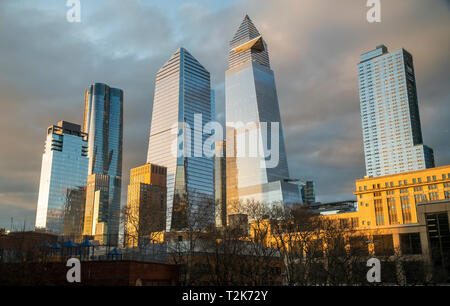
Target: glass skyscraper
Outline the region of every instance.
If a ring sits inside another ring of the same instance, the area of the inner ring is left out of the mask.
[[[42,229],[58,234],[62,234],[64,221],[69,219],[74,216],[65,216],[64,213],[72,210],[71,206],[74,199],[74,193],[80,190],[83,193],[83,189],[86,184],[88,169],[88,159],[87,155],[88,145],[88,138],[86,134],[81,131],[80,125],[64,121],[60,121],[57,125],[53,125],[48,127],[42,163],[35,228]],[[79,196],[83,199],[83,195]]]
[[[264,40],[248,16],[245,17],[230,43],[229,56],[229,68],[226,72],[226,89],[227,159],[236,156],[234,161],[236,169],[227,169],[227,175],[234,175],[235,186],[227,186],[227,200],[235,199],[241,201],[254,200],[270,204],[279,203],[284,208],[287,204],[301,203],[299,186],[289,183],[289,174],[279,107],[273,70],[270,69],[268,49]],[[272,156],[278,163],[269,162],[270,158],[264,156],[260,150],[256,156],[249,153],[261,144],[268,150],[272,150]],[[278,143],[271,143],[271,134],[272,128],[277,137]],[[239,145],[244,148],[246,154],[240,154]],[[236,213],[229,209],[226,213],[231,214]],[[250,138],[257,139],[256,143],[252,143]],[[263,127],[267,123],[267,130]],[[278,132],[275,128],[278,123]]]
[[[181,230],[198,215],[210,210],[211,220],[203,220],[207,222],[214,222],[214,156],[206,156],[202,150],[202,146],[195,143],[195,137],[203,142],[211,135],[202,132],[204,125],[210,121],[212,117],[210,79],[210,74],[185,48],[179,48],[157,72],[156,79],[147,162],[167,167],[167,215],[166,230]],[[194,126],[194,116],[202,115],[202,126]],[[189,125],[190,132],[187,128],[185,124]]]
[[[215,223],[216,227],[224,227],[227,223],[226,202],[226,149],[226,140],[220,140],[215,142],[215,167],[214,171],[215,193]]]
[[[123,135],[123,92],[121,89],[113,88],[101,83],[96,83],[88,87],[85,92],[83,131],[89,134],[89,147],[88,151],[89,163],[88,174],[100,174],[109,176],[109,195],[106,221],[108,241],[108,244],[114,245],[117,244],[119,231],[120,217],[121,184],[122,180],[122,157]]]
[[[433,150],[423,144],[415,77],[412,55],[403,49],[395,52],[389,53],[386,46],[382,45],[373,50],[361,55],[361,60],[358,66],[360,102],[366,167],[366,175],[372,177],[388,175],[434,167],[434,161]]]
[[[301,189],[301,193],[303,202],[304,203],[309,205],[315,202],[315,183],[312,181],[306,181],[302,187]]]

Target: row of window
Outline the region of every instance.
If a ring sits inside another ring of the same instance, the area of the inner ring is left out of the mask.
[[[427,176],[427,182],[436,181],[437,181],[437,177],[438,176],[435,175],[431,176]],[[412,180],[412,184],[421,183],[422,183],[422,178],[413,178]],[[408,184],[408,180],[399,180],[398,182],[398,186],[406,185]],[[391,187],[395,187],[394,182],[390,181],[392,182],[385,182],[385,186],[386,188]],[[372,189],[380,189],[382,185],[378,184],[372,184]],[[368,186],[366,185],[364,186],[359,186],[359,191],[366,190],[368,190]],[[449,178],[450,178],[450,173],[446,174],[442,174],[442,180]],[[450,183],[446,183],[445,182],[444,187],[450,187]]]

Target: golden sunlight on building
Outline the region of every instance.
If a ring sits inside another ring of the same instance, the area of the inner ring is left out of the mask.
[[[358,211],[355,213],[348,213],[349,216],[356,215],[359,219],[359,227],[369,227],[367,228],[393,225],[417,223],[417,216],[416,209],[417,204],[448,199],[450,199],[450,165],[399,174],[356,180],[356,193],[358,204]]]
[[[265,219],[251,222],[249,230],[249,237],[253,239],[263,236],[265,245],[275,247],[282,245],[287,249],[295,248],[302,245],[302,241],[310,246],[313,241],[321,241],[319,251],[326,253],[328,240],[341,236],[346,249],[351,250],[357,248],[373,256],[386,256],[392,260],[400,256],[405,261],[405,265],[423,263],[429,268],[448,269],[448,235],[450,215],[450,165],[435,168],[373,178],[365,178],[356,181],[356,193],[358,200],[358,211],[330,214],[313,214],[311,219],[299,217],[291,226],[280,227],[278,221]]]
[[[109,186],[109,175],[99,174],[88,175],[87,184],[85,210],[83,233],[84,237],[92,237],[97,240],[102,244],[106,241],[105,236],[107,233],[107,223],[106,225],[108,210]]]
[[[148,163],[142,166],[134,168],[130,170],[130,182],[128,186],[127,201],[127,207],[124,215],[125,221],[125,242],[128,247],[135,247],[150,242],[150,243],[162,240],[161,233],[165,230],[166,216],[166,196],[167,192],[166,183],[166,176],[167,172],[166,167],[164,167]]]

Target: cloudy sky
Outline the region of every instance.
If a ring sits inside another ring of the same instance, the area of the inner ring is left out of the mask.
[[[365,0],[227,0],[156,0],[150,1],[128,0],[81,0],[81,23],[68,23],[66,1],[2,0],[0,6],[0,137],[2,144],[0,151],[0,226],[9,228],[11,216],[17,228],[26,222],[28,228],[33,227],[38,196],[41,161],[46,127],[60,120],[82,123],[83,91],[92,82],[101,82],[124,89],[124,145],[123,200],[128,182],[129,169],[145,163],[152,108],[155,74],[160,67],[180,45],[190,51],[211,73],[213,87],[216,91],[217,117],[223,121],[224,79],[227,62],[228,43],[247,12],[268,43],[272,68],[275,73],[291,176],[316,181],[319,201],[353,199],[354,180],[365,175],[357,79],[357,66],[360,54],[385,43],[391,51],[404,48],[413,54],[414,58],[424,142],[434,148],[437,165],[450,164],[450,60],[450,1],[444,0],[381,0],[381,23],[367,23]]]

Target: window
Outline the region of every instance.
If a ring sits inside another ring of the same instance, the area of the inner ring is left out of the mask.
[[[400,242],[400,246],[402,254],[408,255],[417,254],[422,254],[420,235],[418,232],[416,233],[399,234]]]
[[[390,190],[385,193],[388,195],[393,195],[394,194],[394,190]]]
[[[346,229],[344,228],[349,228],[349,220],[346,218],[342,218],[344,219],[339,219],[340,227]]]
[[[449,188],[450,187],[450,183],[444,183],[444,188]]]
[[[429,185],[428,188],[428,190],[433,190],[437,189],[437,185],[435,184],[431,185]]]
[[[398,224],[397,214],[395,202],[395,198],[388,198],[387,200],[388,210],[389,220],[390,224]]]
[[[427,201],[427,199],[426,195],[422,194],[418,194],[414,195],[415,198],[415,202],[418,203],[422,203]]]
[[[416,182],[416,178],[413,178],[413,184],[417,183]]]
[[[359,218],[357,217],[352,217],[351,220],[351,228],[357,228],[359,225]]]
[[[429,199],[430,201],[434,201],[439,199],[439,193],[437,192],[433,192],[429,193]]]
[[[403,193],[408,193],[408,189],[404,188],[406,189],[400,189],[400,193],[405,194]]]
[[[401,196],[400,199],[402,211],[402,215],[404,224],[407,224],[412,222],[412,219],[410,205],[409,196]]]
[[[442,174],[442,179],[446,179],[446,174]]]
[[[376,225],[384,225],[384,218],[383,211],[382,200],[381,199],[378,199],[374,200],[375,211],[376,221]]]
[[[421,186],[417,186],[419,187],[414,187],[414,191],[416,192],[423,191],[423,187]]]
[[[431,181],[431,177],[429,176],[427,176],[427,181],[430,182]]]
[[[450,191],[445,191],[444,194],[445,199],[450,199]]]

